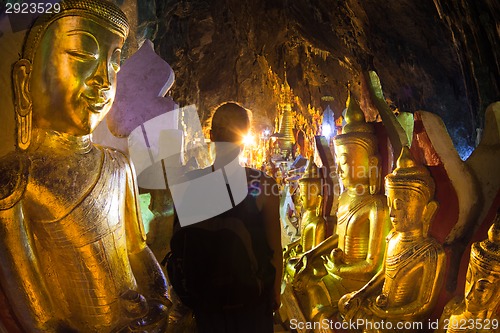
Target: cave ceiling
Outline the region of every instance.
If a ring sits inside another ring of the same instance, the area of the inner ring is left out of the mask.
[[[363,75],[367,70],[375,70],[380,77],[385,96],[394,109],[405,112],[430,111],[442,117],[460,154],[464,157],[474,144],[477,136],[477,129],[483,127],[483,115],[487,105],[500,99],[500,72],[499,67],[500,43],[499,2],[492,0],[467,0],[457,1],[435,0],[399,0],[395,1],[371,0],[213,0],[155,1],[138,1],[137,39],[153,38],[156,50],[173,68],[176,78],[174,85],[169,93],[181,105],[196,104],[203,122],[208,119],[215,106],[225,101],[237,101],[253,111],[255,124],[258,128],[273,126],[278,98],[277,90],[286,78],[294,95],[294,111],[306,115],[312,107],[321,112],[329,105],[338,116],[345,107],[349,88],[358,99],[369,120],[377,120],[377,114],[365,90]]]

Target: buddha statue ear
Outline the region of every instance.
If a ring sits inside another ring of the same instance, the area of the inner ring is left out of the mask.
[[[316,216],[321,216],[322,214],[323,198],[323,196],[322,195],[318,195],[318,204],[316,208]]]
[[[423,234],[425,238],[428,235],[429,227],[435,216],[439,207],[439,205],[437,201],[432,200],[425,206],[423,214],[423,220],[422,218],[423,224]]]
[[[370,194],[377,194],[380,190],[380,175],[379,160],[377,156],[371,156],[369,159],[369,174],[368,172],[369,180],[369,188]]]
[[[16,114],[17,134],[17,146],[22,150],[27,150],[31,142],[32,128],[32,100],[29,91],[29,82],[32,65],[30,61],[26,59],[21,59],[14,64],[13,73],[14,99],[14,105]]]

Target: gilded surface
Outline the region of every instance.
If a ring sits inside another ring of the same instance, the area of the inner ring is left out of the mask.
[[[303,253],[311,250],[322,242],[326,237],[326,221],[322,214],[322,206],[323,202],[322,189],[322,179],[320,176],[318,168],[311,157],[308,162],[306,170],[304,174],[299,180],[300,197],[302,213],[300,225],[300,239],[288,245],[285,250],[284,257],[286,271],[285,278],[286,282],[290,282],[295,275],[295,266],[300,257]]]
[[[446,306],[440,323],[440,327],[450,333],[459,332],[500,332],[500,316],[498,315],[500,307],[500,214],[497,214],[496,218],[488,233],[488,239],[473,244],[466,278],[465,290],[463,299],[459,302],[454,304],[454,299]]]
[[[371,125],[366,123],[362,112],[355,101],[348,101],[348,109],[346,115],[346,124],[343,129],[343,133],[335,137],[335,152],[338,165],[338,174],[345,188],[339,199],[336,234],[328,238],[304,254],[296,266],[297,272],[292,283],[299,303],[306,318],[313,320],[330,319],[337,310],[337,304],[340,297],[346,293],[361,288],[381,267],[385,245],[384,238],[389,231],[388,211],[385,196],[380,193],[380,171],[376,140]]]
[[[115,6],[103,1],[63,1],[61,13],[40,17],[29,33],[23,55],[13,68],[13,77],[19,150],[1,160],[0,207],[1,283],[16,317],[27,332],[114,332],[121,331],[160,332],[166,323],[166,283],[161,269],[147,246],[136,200],[135,176],[128,160],[121,152],[91,144],[90,134],[110,109],[115,95],[116,74],[119,69],[121,48],[128,30],[125,15]]]
[[[319,171],[312,158],[311,158],[305,173],[299,181],[300,193],[300,199],[302,203],[303,214],[301,220],[301,243],[303,252],[308,251],[315,247],[326,238],[326,221],[322,215],[322,204],[323,200],[322,191],[322,180],[319,174]]]
[[[428,172],[424,167],[416,165],[412,159],[408,148],[404,147],[394,172],[386,177],[386,187],[388,195],[388,203],[393,230],[387,238],[387,244],[383,269],[364,286],[358,290],[343,296],[339,302],[339,309],[345,320],[356,320],[361,319],[368,323],[393,322],[392,328],[396,329],[397,323],[412,323],[424,319],[434,307],[443,279],[445,264],[445,255],[442,246],[433,239],[427,236],[428,229],[437,208],[437,203],[432,200],[434,192],[434,183]],[[364,332],[380,332],[375,328],[366,325]],[[400,328],[396,331],[404,331]]]

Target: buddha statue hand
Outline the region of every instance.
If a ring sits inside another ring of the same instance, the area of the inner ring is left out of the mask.
[[[333,262],[335,266],[339,267],[344,264],[345,264],[344,256],[344,252],[340,248],[336,248],[332,250],[331,257],[333,258]]]
[[[365,298],[365,294],[361,289],[360,291],[352,292],[345,295],[341,297],[338,303],[338,307],[341,314],[345,321],[351,321],[360,308]]]
[[[294,289],[297,291],[304,291],[309,281],[313,279],[318,280],[327,274],[327,272],[324,268],[322,259],[318,264],[317,261],[322,257],[318,257],[314,251],[308,251],[302,255],[298,261],[295,266],[296,275],[292,284]]]
[[[122,305],[128,318],[135,319],[144,316],[148,313],[148,303],[143,295],[134,290],[129,289],[120,296],[122,301]]]
[[[284,248],[283,255],[284,260],[285,260],[296,257],[298,255],[302,252],[302,247],[300,243],[300,239],[289,244]]]
[[[146,315],[138,319],[133,321],[128,327],[129,332],[140,332],[157,333],[164,332],[166,329],[168,321],[168,308],[162,303],[153,299],[148,302],[149,311]]]
[[[309,268],[307,264],[309,260],[310,261],[312,256],[310,252],[306,252],[301,256],[295,265],[295,272],[296,270],[297,274],[300,274]]]
[[[385,308],[387,306],[388,302],[387,296],[384,294],[379,294],[381,295],[377,296],[375,303],[378,307],[383,308]]]
[[[128,318],[132,319],[128,326],[119,331],[120,333],[131,332],[162,332],[162,330],[166,325],[168,307],[161,302],[156,300],[146,300],[146,298],[135,290],[127,290],[121,297],[123,306]]]

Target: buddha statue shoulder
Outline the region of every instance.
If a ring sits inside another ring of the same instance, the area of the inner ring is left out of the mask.
[[[484,241],[473,243],[471,248],[470,259],[466,277],[464,297],[458,302],[450,301],[446,307],[443,315],[440,321],[440,328],[449,333],[462,332],[500,332],[500,317],[499,313],[500,309],[500,213],[498,213],[493,224],[488,231],[488,238]]]
[[[18,150],[0,161],[0,169],[12,171],[1,176],[0,191],[0,282],[15,316],[26,332],[112,332],[123,331],[160,332],[166,324],[167,298],[166,280],[160,266],[147,246],[137,200],[137,187],[133,168],[124,154],[113,149],[95,145],[91,142],[91,133],[111,108],[116,91],[116,77],[120,64],[120,52],[128,33],[127,17],[117,6],[105,0],[62,0],[60,11],[40,16],[28,33],[21,59],[13,65],[13,78]]]
[[[429,314],[436,302],[443,281],[445,265],[445,254],[441,245],[426,234],[429,228],[438,206],[433,199],[434,191],[434,183],[428,171],[422,166],[417,165],[411,157],[408,147],[404,147],[397,162],[397,166],[393,172],[386,177],[386,189],[393,231],[388,235],[383,269],[364,286],[358,290],[343,296],[339,302],[339,309],[345,320],[364,320],[367,326],[371,323],[390,322],[415,322],[423,320]],[[365,331],[378,331],[369,329]]]
[[[336,233],[305,253],[296,266],[297,271],[293,284],[304,311],[312,311],[307,315],[311,318],[330,318],[337,310],[337,303],[341,296],[348,292],[359,289],[375,275],[382,265],[386,237],[390,227],[386,197],[380,193],[381,174],[377,143],[373,126],[365,121],[365,117],[356,100],[349,97],[347,104],[346,121],[343,132],[334,138],[337,172],[342,182],[344,189],[339,198]]]

